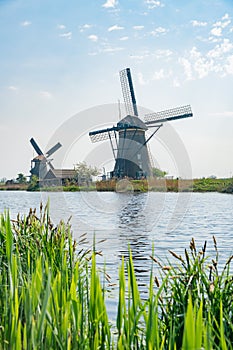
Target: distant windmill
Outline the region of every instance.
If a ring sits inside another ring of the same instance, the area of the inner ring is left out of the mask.
[[[111,177],[122,178],[126,176],[132,178],[138,178],[150,176],[152,171],[147,144],[148,142],[160,128],[164,122],[185,118],[193,116],[190,105],[188,105],[159,112],[145,115],[145,121],[143,121],[139,118],[134,90],[130,70],[131,69],[127,68],[120,72],[120,80],[122,89],[126,112],[127,115],[117,123],[117,125],[110,128],[94,131],[89,133],[92,143],[109,139],[111,144],[112,149],[115,160],[115,164],[114,169],[111,173]],[[150,137],[146,139],[145,132],[151,127],[155,128]]]
[[[33,138],[32,139],[31,137],[30,142],[32,145],[37,154],[37,156],[36,157],[32,159],[31,164],[31,171],[30,169],[31,174],[37,176],[39,180],[40,179],[43,179],[46,175],[48,171],[48,166],[50,169],[54,169],[54,168],[51,162],[52,160],[48,158],[54,153],[62,146],[59,142],[50,149],[44,154],[36,142]]]

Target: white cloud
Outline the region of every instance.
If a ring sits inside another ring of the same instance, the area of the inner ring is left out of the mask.
[[[229,56],[227,59],[227,63],[225,67],[226,71],[228,74],[232,74],[233,76],[233,55]]]
[[[218,21],[214,23],[213,26],[214,27],[221,27],[222,23],[221,21]]]
[[[204,57],[200,57],[200,58],[196,60],[193,64],[193,67],[198,76],[199,79],[201,79],[207,76],[208,76],[209,73],[213,71],[218,71],[219,67],[214,65],[214,61],[213,60],[209,60]]]
[[[200,52],[198,51],[196,47],[193,47],[190,52],[190,55],[191,59],[195,60],[200,58],[202,56]]]
[[[137,25],[132,27],[134,28],[132,29],[136,30],[140,30],[144,29],[144,26],[142,25]]]
[[[137,75],[138,81],[140,85],[146,85],[147,83],[144,79],[143,75],[140,71]]]
[[[124,28],[124,27],[116,25],[114,25],[108,28],[108,30],[109,32],[119,30],[123,30]]]
[[[154,72],[153,77],[152,75],[152,80],[160,80],[165,78],[169,75],[165,73],[164,69],[160,69],[159,71]]]
[[[40,91],[40,96],[43,98],[47,99],[51,99],[52,98],[52,94],[48,91]]]
[[[211,50],[207,53],[207,57],[214,58],[218,58],[222,56],[223,56],[223,54],[227,53],[233,50],[233,43],[231,43],[229,39],[225,38],[224,38],[222,43],[217,45]]]
[[[148,8],[151,9],[159,7],[164,7],[164,4],[157,0],[145,0],[146,5],[148,5]]]
[[[72,32],[71,31],[69,32],[63,33],[59,35],[60,37],[65,38],[68,40],[70,40],[72,37]]]
[[[225,14],[221,19],[213,24],[213,27],[210,32],[212,36],[213,35],[216,39],[216,37],[219,38],[221,37],[224,29],[231,24],[231,20],[229,19],[229,15],[227,14]],[[210,41],[217,41],[212,38],[210,38]],[[231,29],[230,30],[231,32]]]
[[[93,34],[92,34],[88,36],[88,40],[89,39],[94,42],[97,42],[98,40],[98,36]]]
[[[215,36],[219,37],[222,36],[222,28],[220,27],[216,27],[212,28],[212,29],[210,33]]]
[[[176,87],[180,87],[180,85],[181,87],[180,82],[179,80],[176,76],[173,81],[173,86]]]
[[[27,27],[31,25],[33,23],[31,22],[26,20],[20,23],[20,25],[24,27]]]
[[[167,49],[160,49],[156,50],[154,55],[156,55],[154,56],[159,59],[161,58],[165,58],[166,56],[166,58],[172,55],[174,53],[171,50]]]
[[[148,57],[148,55],[146,54],[142,54],[140,55],[130,55],[130,57],[131,59],[140,60],[140,61]]]
[[[117,0],[107,0],[102,6],[102,7],[107,8],[115,8],[117,6],[118,2]]]
[[[228,13],[226,13],[222,18],[222,20],[226,20],[230,18]]]
[[[179,63],[183,66],[184,70],[184,74],[187,80],[196,79],[201,79],[208,76],[211,72],[220,75],[218,76],[223,77],[229,74],[233,74],[233,54],[232,56],[233,48],[233,43],[229,39],[225,38],[220,44],[215,45],[215,47],[204,54],[195,47],[194,46],[186,56],[179,59]]]
[[[207,48],[211,43],[211,49],[200,50],[196,47],[194,47],[182,57],[179,59],[179,63],[183,66],[184,75],[186,80],[197,79],[201,79],[211,74],[215,74],[221,77],[233,74],[233,41],[223,36],[225,34],[224,30],[229,24],[231,22],[227,13],[222,18],[214,23],[211,29],[209,38],[205,40],[208,44]]]
[[[224,28],[228,26],[231,22],[231,20],[229,20],[222,23],[222,28]]]
[[[158,27],[156,28],[152,31],[150,33],[151,35],[156,36],[166,34],[168,31],[169,30],[163,27]]]
[[[91,52],[87,54],[90,56],[94,56],[98,55],[98,52]]]
[[[230,18],[229,20],[223,21],[218,21],[212,25],[215,27],[219,27],[223,29],[228,26],[231,22]]]
[[[123,50],[125,49],[122,47],[116,47],[110,46],[110,45],[106,43],[102,43],[102,47],[100,47],[95,51],[88,53],[89,56],[94,56],[104,53],[113,54]]]
[[[8,90],[13,91],[18,91],[19,90],[18,87],[11,85],[12,86],[8,86]]]
[[[198,21],[196,20],[192,20],[191,22],[194,27],[203,27],[207,25],[207,22]]]
[[[60,24],[56,27],[61,30],[62,30],[66,28],[67,27],[63,24]]]
[[[122,37],[118,40],[125,41],[126,41],[130,38],[127,36],[123,36],[125,37]]]
[[[189,59],[183,57],[180,61],[184,68],[184,72],[187,80],[190,80],[195,78],[195,74],[198,79],[201,79],[207,76],[211,72],[218,72],[219,70],[219,66],[215,64],[214,60],[212,59],[207,58],[209,57],[203,55],[200,51],[198,51],[196,47],[193,47],[190,51],[189,55]]]
[[[217,36],[214,37],[212,36],[208,38],[208,41],[212,43],[222,42],[220,41],[222,40],[221,37],[215,37]]]
[[[153,52],[146,50],[141,52],[141,53],[133,55],[130,55],[130,58],[133,59],[138,60],[140,61],[145,59],[150,58],[162,59],[167,61],[172,54],[173,56],[173,52],[171,50],[167,49],[159,49]]]
[[[83,27],[83,29],[88,29],[92,27],[92,25],[90,24],[84,24]]]
[[[85,24],[81,26],[80,27],[80,32],[84,32],[84,31],[89,29],[93,27],[93,25],[89,24]]]
[[[172,72],[171,71],[167,72],[166,73],[164,69],[160,69],[159,71],[155,71],[151,77],[150,75],[150,78],[146,80],[141,72],[140,71],[137,75],[138,81],[140,85],[146,85],[152,81],[157,80],[165,79],[171,76],[172,74]]]
[[[185,74],[187,80],[191,80],[193,79],[192,70],[192,65],[190,61],[188,59],[184,58],[180,58],[179,61],[179,63],[183,66],[184,70],[184,74]]]
[[[102,52],[111,53],[113,53],[118,52],[123,50],[123,48],[121,47],[107,47],[103,49]]]

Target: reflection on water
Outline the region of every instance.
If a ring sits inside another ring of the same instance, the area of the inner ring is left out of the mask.
[[[130,248],[133,260],[136,275],[138,283],[140,289],[143,291],[148,282],[150,267],[146,261],[148,260],[148,252],[150,248],[149,232],[146,231],[147,223],[147,216],[145,210],[147,198],[146,194],[136,194],[131,196],[127,204],[119,211],[118,215],[119,221],[118,225],[119,229],[119,239],[121,243],[118,253],[119,257],[123,256],[127,259],[129,256],[129,248]]]
[[[51,216],[56,224],[62,217],[65,221],[72,215],[73,236],[77,238],[86,231],[91,246],[94,233],[97,241],[105,239],[101,244],[97,244],[97,249],[103,251],[103,258],[98,258],[99,267],[106,265],[107,272],[111,275],[113,284],[118,279],[118,269],[122,255],[128,258],[130,244],[135,268],[141,291],[145,291],[145,285],[148,285],[151,263],[150,256],[154,245],[154,255],[165,261],[170,249],[182,255],[193,236],[199,248],[207,241],[207,253],[213,252],[212,235],[216,236],[220,257],[220,262],[224,262],[232,253],[233,223],[233,195],[213,193],[137,193],[102,193],[98,192],[68,193],[41,193],[13,192],[1,191],[0,196],[0,212],[3,212],[4,208],[9,208],[13,217],[18,213],[26,214],[30,207],[39,209],[40,202],[46,203],[49,197]]]

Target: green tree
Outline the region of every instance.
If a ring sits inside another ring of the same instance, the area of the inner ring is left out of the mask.
[[[99,174],[99,170],[95,167],[89,166],[85,163],[87,162],[80,162],[75,165],[75,169],[76,173],[75,175],[75,179],[79,184],[82,183],[88,183],[92,181],[92,177],[95,176],[97,176]]]
[[[152,169],[152,173],[154,177],[163,177],[168,173],[165,171],[163,171],[158,168],[154,167]]]
[[[2,185],[6,183],[7,179],[4,177],[0,179],[0,184]]]
[[[38,177],[36,175],[32,175],[30,179],[30,182],[27,190],[30,191],[37,191],[39,188],[39,184]]]
[[[25,184],[27,182],[27,178],[26,177],[23,173],[19,173],[16,179],[16,181],[20,184]]]

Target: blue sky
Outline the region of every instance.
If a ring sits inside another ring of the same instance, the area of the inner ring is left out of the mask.
[[[162,110],[182,105],[191,104],[195,118],[174,122],[172,126],[180,137],[189,155],[193,176],[198,177],[213,175],[228,177],[233,174],[233,100],[232,96],[233,76],[233,2],[220,0],[203,1],[165,0],[92,0],[88,1],[80,0],[66,2],[59,0],[41,1],[25,0],[0,0],[0,132],[0,154],[1,158],[0,177],[15,178],[19,172],[29,174],[31,159],[33,155],[29,139],[33,136],[44,149],[57,129],[76,113],[98,105],[113,103],[122,98],[118,72],[125,67],[131,68],[138,104],[154,111]],[[158,165],[172,175],[177,175],[169,158],[162,151],[158,158]],[[64,166],[71,167],[76,163],[83,160],[82,152],[77,152]],[[151,144],[153,155],[160,145]],[[91,147],[88,137],[83,147]],[[80,119],[80,124],[85,124],[85,120]]]

